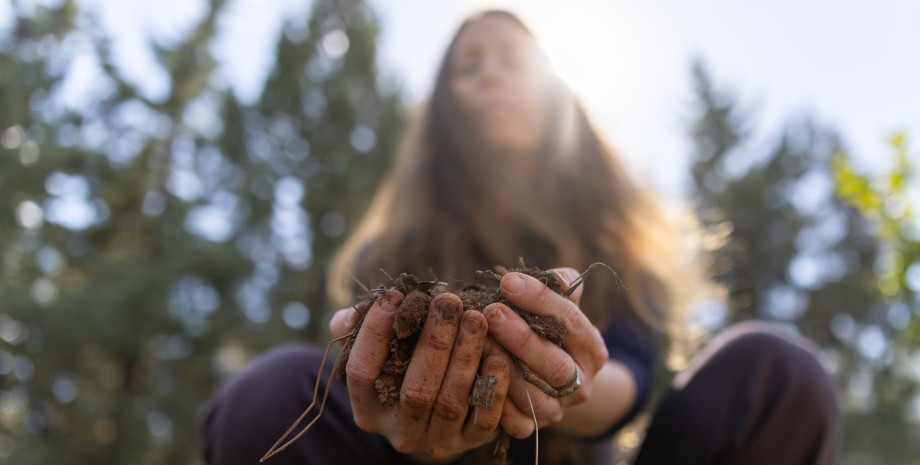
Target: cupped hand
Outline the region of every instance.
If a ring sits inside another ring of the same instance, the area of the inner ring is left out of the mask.
[[[346,368],[346,375],[355,422],[360,428],[385,436],[396,450],[421,458],[441,459],[451,457],[489,442],[497,436],[513,368],[497,346],[484,348],[488,324],[485,317],[477,311],[463,311],[460,299],[454,294],[446,293],[433,298],[428,308],[428,316],[401,385],[398,402],[392,406],[385,406],[378,399],[374,384],[381,374],[381,365],[389,353],[389,341],[395,337],[393,326],[396,311],[404,296],[396,290],[382,291],[369,310],[355,338]],[[492,408],[470,408],[467,401],[478,373],[483,376],[495,376],[498,381]],[[353,308],[337,311],[330,322],[330,329],[334,337],[345,335],[357,323],[359,316]],[[484,358],[480,372],[480,359],[484,354]]]
[[[511,272],[502,277],[500,288],[505,297],[516,307],[540,316],[556,318],[566,327],[566,334],[561,347],[540,336],[508,306],[503,304],[492,304],[484,310],[488,323],[489,340],[508,350],[503,359],[512,366],[509,399],[513,402],[506,402],[501,425],[512,437],[525,438],[534,432],[534,416],[540,428],[560,421],[569,407],[583,402],[590,397],[595,376],[608,360],[608,353],[600,332],[578,308],[582,288],[577,289],[568,296],[558,294],[533,277],[521,273]],[[572,268],[560,268],[549,271],[556,273],[563,283],[563,293],[579,274]],[[561,397],[553,396],[571,387],[577,376],[581,388]],[[536,386],[542,383],[544,388]]]

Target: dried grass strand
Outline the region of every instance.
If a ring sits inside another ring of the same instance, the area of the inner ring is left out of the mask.
[[[355,336],[360,325],[367,313],[365,312],[353,330],[347,334],[338,338],[334,339],[327,344],[319,369],[319,374],[315,383],[313,397],[310,404],[291,426],[272,446],[258,462],[262,463],[284,450],[300,438],[321,418],[328,396],[331,387],[333,374],[336,372],[341,358],[341,353],[337,356],[333,365],[331,373],[327,381],[319,408],[315,418],[310,421],[298,434],[286,442],[284,442],[306,417],[316,404],[322,379],[323,369],[326,363],[333,344],[337,342],[351,338]]]

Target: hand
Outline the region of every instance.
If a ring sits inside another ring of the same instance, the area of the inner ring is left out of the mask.
[[[354,341],[346,368],[347,381],[356,424],[362,429],[384,435],[399,452],[420,454],[416,458],[447,458],[489,442],[496,437],[513,368],[497,346],[483,352],[488,325],[486,318],[477,311],[462,311],[461,299],[453,294],[442,294],[434,298],[429,306],[429,313],[401,386],[399,399],[395,406],[387,407],[379,402],[374,383],[381,374],[380,367],[389,352],[388,342],[396,336],[393,327],[394,316],[404,295],[394,289],[382,292],[368,312]],[[486,354],[481,374],[499,378],[492,409],[471,409],[467,402],[484,352]],[[351,308],[337,311],[329,323],[334,338],[345,334],[357,323],[357,312]]]
[[[483,311],[487,318],[490,339],[504,348],[537,377],[553,388],[563,389],[574,381],[577,374],[582,386],[571,394],[560,398],[553,398],[522,377],[521,371],[512,359],[505,354],[505,363],[512,364],[509,397],[513,402],[506,402],[501,425],[513,438],[524,438],[533,433],[534,425],[530,410],[531,403],[539,427],[560,422],[569,407],[583,402],[591,396],[593,379],[609,358],[606,347],[599,331],[578,308],[581,292],[581,287],[567,297],[552,291],[535,278],[519,273],[508,273],[502,279],[500,287],[506,298],[516,307],[541,316],[552,316],[561,322],[567,330],[562,348],[537,335],[508,305],[492,304]],[[551,270],[561,278],[563,290],[579,276],[571,267]]]

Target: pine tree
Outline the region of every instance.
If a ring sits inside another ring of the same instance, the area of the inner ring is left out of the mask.
[[[910,158],[906,135],[902,131],[890,138],[894,162],[889,170],[877,176],[868,176],[855,170],[847,154],[841,153],[834,161],[834,170],[837,192],[846,202],[859,210],[874,226],[882,246],[880,257],[876,267],[879,271],[877,286],[887,310],[887,323],[892,327],[888,348],[890,355],[877,367],[878,372],[872,380],[863,379],[863,387],[875,393],[873,408],[852,413],[847,426],[852,439],[849,445],[860,456],[868,455],[861,451],[876,448],[887,451],[888,457],[874,462],[907,463],[920,453],[915,439],[920,433],[920,376],[909,368],[916,360],[916,347],[920,337],[920,303],[917,271],[920,267],[920,241],[916,222],[917,203],[910,193],[919,181],[915,165]]]
[[[716,89],[703,66],[693,67],[700,112],[694,123],[693,196],[706,227],[721,226],[731,231],[726,244],[716,252],[714,274],[728,289],[729,323],[754,318],[776,322],[791,327],[818,344],[835,369],[847,416],[846,456],[872,457],[871,463],[897,463],[919,452],[908,438],[917,427],[911,427],[903,406],[913,398],[911,384],[890,382],[902,376],[893,365],[897,349],[887,342],[896,330],[889,317],[893,307],[876,290],[879,244],[871,225],[853,208],[834,195],[833,160],[844,148],[839,136],[807,119],[795,120],[786,126],[774,147],[764,151],[751,144],[747,123],[730,97]],[[887,446],[874,451],[873,441]],[[876,422],[868,418],[886,418]]]
[[[210,10],[185,38],[170,46],[151,46],[170,80],[166,96],[150,96],[123,75],[97,22],[73,2],[18,11],[10,29],[0,32],[0,143],[0,461],[16,465],[48,463],[139,464],[194,462],[198,410],[218,382],[264,348],[292,340],[321,339],[326,305],[321,289],[328,259],[362,208],[388,162],[403,115],[398,91],[387,87],[375,69],[377,20],[361,1],[316,0],[307,25],[290,20],[277,46],[277,61],[264,94],[256,104],[242,105],[212,78],[217,65],[209,53],[226,1],[211,1]],[[95,92],[74,108],[60,94],[75,46],[101,71]]]

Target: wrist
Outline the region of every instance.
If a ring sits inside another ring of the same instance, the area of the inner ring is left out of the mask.
[[[592,393],[588,400],[580,404],[569,407],[561,421],[551,426],[555,431],[568,436],[587,438],[592,438],[607,433],[615,424],[619,422],[632,406],[636,396],[636,387],[635,382],[630,371],[620,363],[615,361],[608,361],[602,369],[597,373],[592,381]]]

